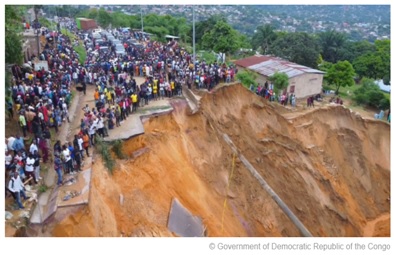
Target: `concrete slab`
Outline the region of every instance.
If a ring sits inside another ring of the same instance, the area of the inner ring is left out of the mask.
[[[39,196],[38,202],[32,213],[31,217],[30,218],[30,222],[34,224],[40,224],[42,223],[52,215],[57,209],[57,205],[56,201],[58,194],[58,189],[56,188],[53,190],[49,190]]]
[[[172,204],[169,217],[168,225],[168,229],[179,236],[184,237],[204,237],[204,227],[201,218],[193,215],[175,198],[172,200]]]
[[[87,204],[89,201],[90,182],[91,178],[91,168],[83,171],[75,175],[66,175],[65,181],[74,179],[74,181],[69,182],[59,188],[59,192],[57,198],[57,206],[62,207],[76,205]]]
[[[130,138],[144,133],[144,129],[142,119],[147,118],[151,116],[155,116],[165,114],[167,114],[173,110],[172,105],[171,107],[170,102],[167,98],[163,100],[153,101],[143,107],[138,108],[137,112],[130,115],[125,121],[121,122],[121,126],[108,131],[109,136],[104,138],[103,141],[109,142],[119,140],[125,140]]]
[[[109,130],[109,136],[104,138],[103,140],[108,142],[118,140],[122,140],[127,139],[134,136],[139,135],[144,133],[144,128],[142,124],[140,119],[140,115],[134,114],[130,115],[125,121],[121,122],[121,126],[117,127],[113,130]]]
[[[59,189],[56,187],[52,192],[50,199],[46,207],[44,207],[44,213],[43,222],[45,222],[50,216],[56,212],[58,206],[57,205],[57,200]]]

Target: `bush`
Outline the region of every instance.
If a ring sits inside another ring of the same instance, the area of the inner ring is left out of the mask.
[[[275,93],[279,94],[279,90],[283,90],[288,87],[289,83],[289,78],[287,74],[286,73],[282,73],[276,72],[274,74],[269,77],[269,79],[274,85],[274,89]]]
[[[377,108],[377,109],[381,109],[385,110],[390,108],[390,101],[374,82],[370,79],[363,79],[361,82],[361,87],[354,91],[354,93],[353,100],[359,105],[366,105]]]
[[[248,90],[251,84],[256,85],[258,85],[257,84],[256,80],[255,82],[256,76],[257,75],[249,71],[243,71],[236,74],[236,79],[240,81],[244,87],[246,87]]]
[[[359,94],[355,94],[353,98],[354,101],[359,105],[364,105],[368,104],[368,98],[366,94],[361,93]]]
[[[119,140],[116,140],[113,144],[112,149],[117,157],[120,159],[124,159],[125,157],[125,156],[123,152],[123,141]]]
[[[386,98],[384,98],[380,100],[379,105],[379,109],[385,110],[390,109],[390,100]]]
[[[112,156],[108,147],[108,144],[106,143],[98,136],[97,138],[96,136],[96,147],[98,151],[101,155],[103,159],[105,165],[108,170],[109,170],[110,174],[113,174],[113,170],[115,165],[115,161],[112,157]]]
[[[42,184],[38,187],[38,191],[41,193],[45,193],[48,189],[48,186],[44,185],[46,184]]]

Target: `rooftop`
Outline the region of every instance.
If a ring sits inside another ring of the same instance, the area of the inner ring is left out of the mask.
[[[291,78],[305,73],[313,73],[324,74],[325,72],[315,69],[294,63],[288,61],[277,57],[264,55],[256,55],[247,58],[235,61],[235,64],[242,67],[252,70],[260,74],[268,77],[274,74],[275,72],[286,73],[290,79]]]

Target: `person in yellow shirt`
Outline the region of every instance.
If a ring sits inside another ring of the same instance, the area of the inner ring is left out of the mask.
[[[113,100],[111,92],[108,90],[106,92],[106,99],[108,104],[113,104],[114,103]]]
[[[158,81],[159,80],[155,79],[153,85],[152,94],[153,92],[153,97],[155,101],[158,99],[158,84],[157,86]]]
[[[170,97],[174,95],[175,85],[175,83],[173,79],[170,83],[171,88],[170,93]]]
[[[135,112],[137,110],[138,104],[138,100],[137,95],[133,92],[134,93],[130,96],[132,101],[132,106],[133,104],[132,108],[132,112]]]

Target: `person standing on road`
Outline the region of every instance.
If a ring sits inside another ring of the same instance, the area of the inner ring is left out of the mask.
[[[23,112],[23,110],[20,114],[19,119],[19,123],[21,128],[23,132],[23,136],[26,137],[27,135],[27,124],[25,116]]]
[[[87,132],[88,131],[85,131],[82,137],[83,139],[83,146],[86,152],[87,157],[90,157],[89,153],[89,149],[88,151],[90,143],[90,141],[89,143],[90,138]]]
[[[67,146],[65,145],[63,145],[62,152],[65,165],[66,169],[65,168],[65,172],[69,174],[74,172],[73,168],[71,155],[69,150]]]
[[[57,184],[58,186],[62,185],[62,162],[60,158],[58,153],[55,153],[54,164],[54,169],[56,172],[58,176]]]
[[[86,83],[84,80],[82,83],[82,89],[85,96],[86,94]]]

